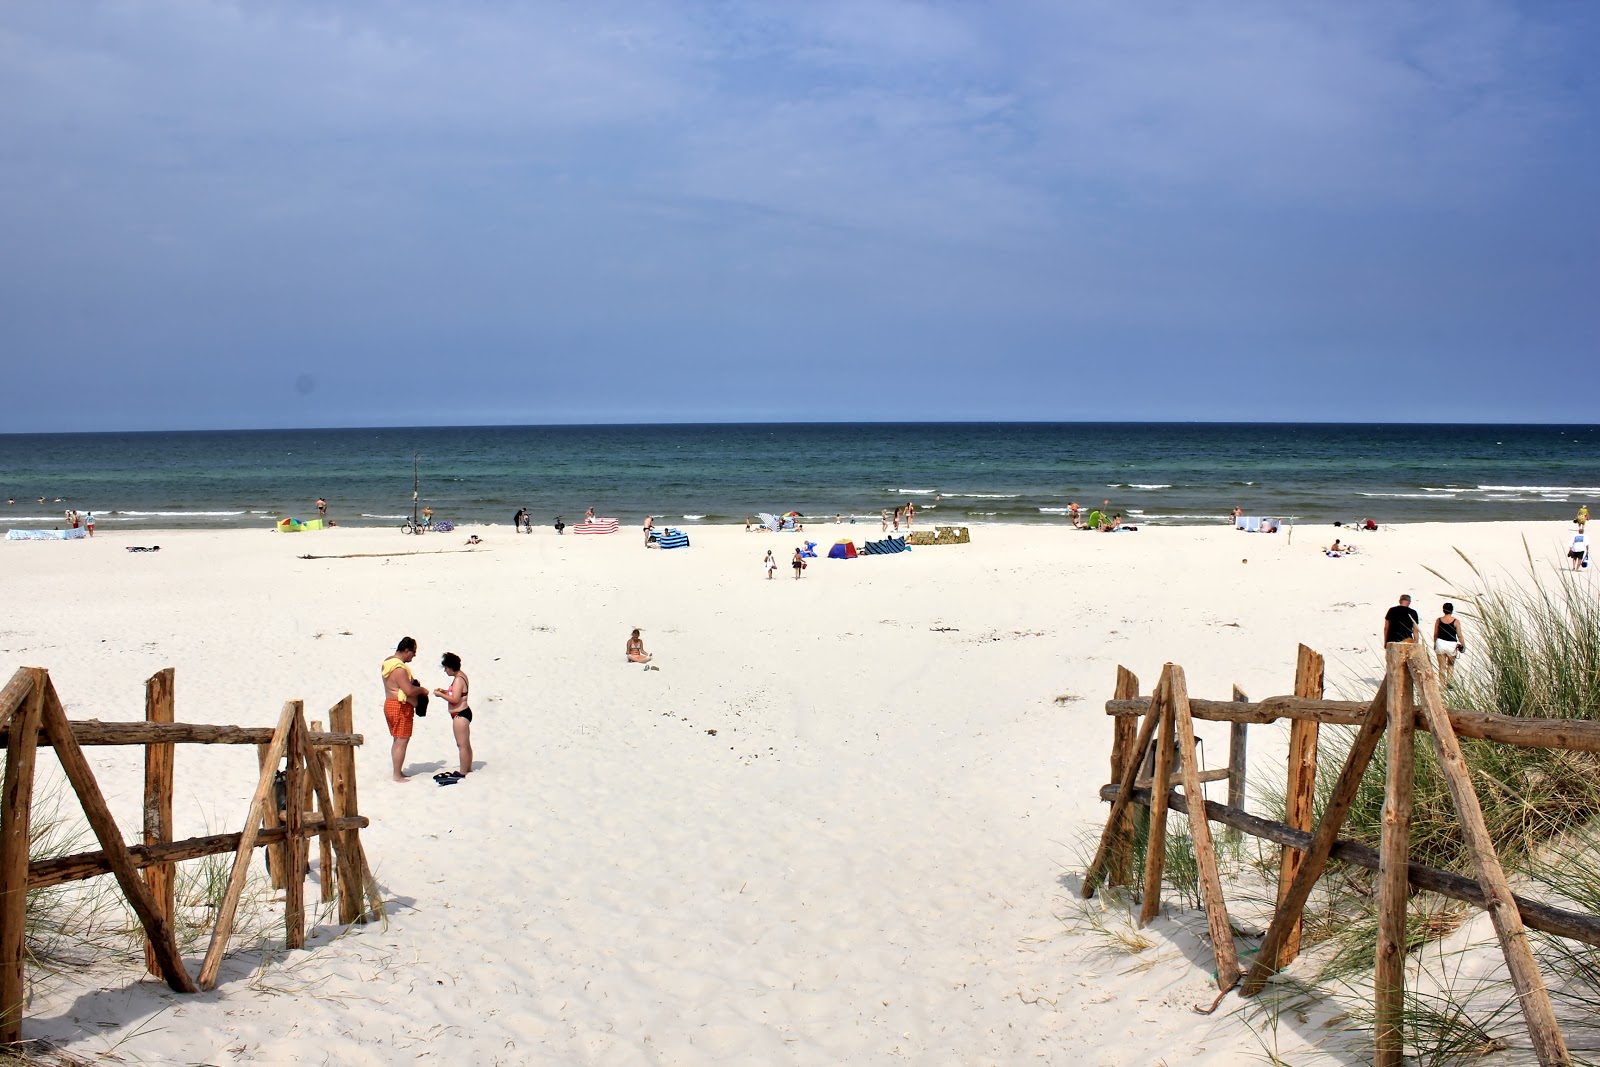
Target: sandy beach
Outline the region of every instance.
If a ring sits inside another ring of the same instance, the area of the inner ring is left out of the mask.
[[[1099,831],[1112,725],[1102,708],[1124,663],[1150,688],[1167,660],[1184,666],[1192,696],[1288,693],[1301,641],[1327,656],[1329,695],[1365,696],[1380,665],[1382,612],[1408,592],[1428,628],[1445,598],[1472,584],[1462,553],[1494,579],[1526,581],[1529,551],[1540,574],[1560,567],[1571,523],[1414,524],[1360,534],[1318,525],[1266,536],[1217,527],[1154,527],[1106,536],[1044,526],[972,526],[972,543],[848,561],[815,558],[797,582],[787,560],[800,542],[876,539],[877,526],[819,524],[798,535],[691,526],[688,550],[644,550],[634,517],[613,537],[516,536],[504,525],[407,538],[392,530],[104,533],[91,541],[0,545],[7,614],[0,633],[0,671],[48,667],[72,719],[139,720],[145,677],[175,666],[178,721],[271,726],[286,699],[304,698],[310,719],[354,693],[366,845],[389,911],[388,922],[344,930],[325,918],[303,952],[237,952],[214,993],[184,997],[130,968],[41,983],[26,1013],[25,1034],[132,1063],[392,1063],[402,1058],[487,1064],[918,1063],[1232,1064],[1261,1053],[1261,1042],[1229,1008],[1205,1019],[1188,1010],[1213,998],[1202,917],[1165,907],[1146,966],[1108,955],[1068,921],[1085,839]],[[475,773],[446,789],[430,779],[457,759],[442,705],[418,722],[405,784],[391,784],[377,667],[404,634],[418,639],[417,678],[443,686],[440,654],[458,652],[473,683]],[[238,829],[257,778],[249,748],[182,746],[177,761],[176,837]],[[88,752],[128,840],[138,833],[143,753],[99,748]],[[1278,730],[1252,732],[1252,767],[1276,765],[1283,750]],[[1200,723],[1209,767],[1226,762],[1226,728]],[[660,670],[625,663],[622,648],[636,626]],[[1281,1053],[1322,1039],[1290,1028],[1279,1033]],[[1359,552],[1332,560],[1321,549],[1340,535]],[[53,757],[40,755],[43,789],[60,779]],[[775,581],[760,566],[769,547],[780,562]]]

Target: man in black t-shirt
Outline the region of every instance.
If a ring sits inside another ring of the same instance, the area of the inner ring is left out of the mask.
[[[1388,609],[1385,616],[1383,637],[1385,645],[1397,642],[1415,642],[1419,618],[1418,613],[1410,607],[1411,599],[1409,595],[1401,595],[1397,605]]]

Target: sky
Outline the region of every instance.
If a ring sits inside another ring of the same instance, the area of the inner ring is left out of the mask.
[[[1594,422],[1600,323],[1599,5],[1586,2],[1040,2],[440,3],[0,0],[0,432],[285,427],[740,421],[1130,420]]]

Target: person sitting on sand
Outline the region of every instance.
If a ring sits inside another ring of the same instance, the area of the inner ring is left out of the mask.
[[[627,661],[633,663],[648,664],[653,657],[644,649],[640,628],[634,628],[626,644],[625,653]]]
[[[1378,524],[1370,517],[1364,518],[1359,528],[1366,531],[1378,531]]]
[[[1334,558],[1341,558],[1345,553],[1345,549],[1338,538],[1325,550],[1325,554]]]
[[[469,679],[461,670],[461,660],[454,652],[446,652],[441,659],[441,666],[452,680],[448,687],[434,689],[434,695],[445,700],[451,716],[452,730],[458,747],[459,771],[446,773],[458,778],[464,777],[472,771],[473,755],[470,736],[470,726],[473,714],[468,702]]]
[[[592,506],[586,509],[584,520],[584,524],[592,524],[595,519],[595,514],[594,509]]]
[[[475,534],[470,535],[465,544],[470,545],[478,545],[483,543],[479,536]]]

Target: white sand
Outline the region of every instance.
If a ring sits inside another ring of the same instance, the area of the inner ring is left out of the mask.
[[[47,666],[73,718],[140,719],[145,677],[176,666],[179,721],[271,725],[286,698],[304,698],[314,719],[346,693],[355,693],[366,845],[391,912],[388,926],[318,927],[310,949],[261,962],[254,951],[233,956],[215,993],[186,998],[129,969],[43,987],[29,1008],[24,1033],[137,1062],[388,1064],[412,1056],[467,1063],[1234,1063],[1262,1048],[1238,1017],[1189,1012],[1212,997],[1203,920],[1168,909],[1153,926],[1155,966],[1095,953],[1096,942],[1057,919],[1071,910],[1084,836],[1099,833],[1111,727],[1102,707],[1124,662],[1150,687],[1168,659],[1185,667],[1191,695],[1226,697],[1235,681],[1257,698],[1290,690],[1298,641],[1327,655],[1331,696],[1365,687],[1378,666],[1382,612],[1408,591],[1429,627],[1448,586],[1423,568],[1469,578],[1456,546],[1491,573],[1524,577],[1523,536],[1542,569],[1558,565],[1569,526],[1548,524],[1417,525],[1355,536],[1360,555],[1328,560],[1329,526],[1252,536],[1220,526],[1092,536],[1058,528],[973,527],[973,544],[844,562],[817,558],[797,583],[786,562],[800,540],[877,537],[875,526],[815,526],[802,537],[694,527],[690,550],[644,551],[635,528],[605,539],[479,528],[486,544],[466,551],[467,530],[412,539],[391,531],[106,534],[90,542],[0,544],[5,610],[0,667]],[[458,651],[472,680],[478,770],[464,783],[440,789],[428,777],[456,761],[443,706],[419,722],[406,785],[390,784],[377,666],[404,633],[419,639],[418,678],[444,685],[438,655]],[[177,837],[239,828],[257,775],[252,748],[182,746],[177,760]],[[142,778],[139,749],[89,751],[127,838],[136,838]],[[640,625],[659,672],[623,663],[623,642]],[[1277,731],[1252,733],[1255,767],[1281,757]],[[306,561],[298,554],[420,551],[426,555]],[[1226,761],[1226,729],[1204,729],[1208,765]],[[765,581],[759,560],[770,546],[781,560],[778,580]],[[1281,1050],[1324,1036],[1287,1029]]]

